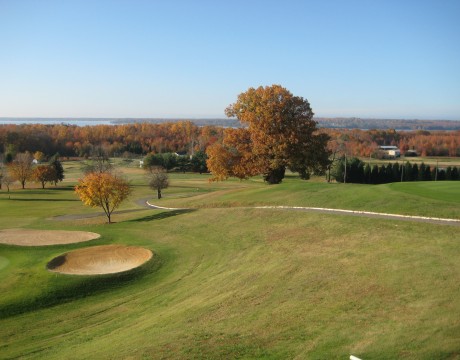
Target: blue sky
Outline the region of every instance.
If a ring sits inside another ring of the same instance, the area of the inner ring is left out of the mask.
[[[309,99],[316,116],[372,117],[377,118],[460,119],[460,1],[438,0],[296,1],[244,0],[213,1],[59,0],[0,0],[0,117],[179,117],[183,118],[224,117],[224,108],[236,100],[237,95],[251,87],[280,84],[296,95]]]

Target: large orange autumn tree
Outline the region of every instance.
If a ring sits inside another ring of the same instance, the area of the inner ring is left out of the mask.
[[[259,174],[264,175],[264,180],[271,184],[280,183],[284,177],[286,168],[300,173],[302,178],[308,178],[310,173],[324,171],[328,164],[329,153],[327,149],[328,136],[317,132],[317,124],[313,119],[313,112],[308,101],[291,93],[280,85],[272,85],[255,89],[251,88],[239,95],[237,101],[226,109],[226,116],[235,117],[246,127],[241,129],[225,129],[222,143],[216,143],[208,148],[207,153],[208,157],[207,166],[212,173],[214,180],[222,180],[228,177],[236,177],[243,179]]]

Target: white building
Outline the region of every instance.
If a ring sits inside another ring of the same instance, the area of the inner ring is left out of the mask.
[[[400,151],[398,147],[396,146],[379,146],[379,150],[384,153],[387,157],[391,157],[393,158],[400,157]]]

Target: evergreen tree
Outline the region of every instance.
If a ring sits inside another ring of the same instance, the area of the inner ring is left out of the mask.
[[[431,175],[431,170],[430,165],[426,165],[423,179],[425,181],[430,181],[432,180]]]
[[[177,163],[178,157],[176,154],[172,153],[159,153],[157,154],[151,154],[147,155],[144,159],[144,168],[149,169],[147,168],[156,167],[161,167],[167,170],[168,171],[172,169],[177,166]]]
[[[378,184],[379,182],[379,170],[378,165],[373,165],[371,173],[371,184]]]
[[[393,182],[393,165],[390,163],[388,163],[385,168],[385,183],[389,183]]]
[[[386,167],[385,165],[381,165],[379,168],[378,175],[378,182],[376,183],[381,184],[386,183],[387,174],[386,173]]]
[[[403,180],[406,181],[411,181],[413,180],[412,175],[412,165],[408,162],[406,162],[405,166],[404,164],[404,169]]]
[[[446,176],[445,174],[446,180],[452,180],[452,167],[450,166],[448,166],[446,170]]]
[[[369,184],[371,183],[371,167],[368,162],[367,164],[366,162],[366,166],[365,164],[363,172],[364,178],[364,183]]]
[[[331,176],[338,182],[344,182],[345,170],[345,157],[343,156],[340,158],[336,160],[331,170]]]
[[[425,173],[426,165],[422,162],[420,166],[418,171],[418,175],[417,180],[419,181],[423,181],[425,177]]]
[[[446,171],[443,169],[438,169],[437,179],[438,181],[442,181],[446,180]]]
[[[412,171],[411,173],[412,181],[417,181],[418,179],[419,169],[417,163],[414,163],[412,166]]]
[[[458,168],[457,167],[453,167],[452,169],[451,176],[451,180],[460,180],[460,173]]]
[[[401,167],[403,166],[396,162],[392,166],[392,176],[393,182],[400,182],[401,180]]]
[[[59,154],[55,154],[50,160],[49,165],[54,168],[54,177],[52,181],[56,186],[58,182],[59,182],[63,181],[64,177],[64,170],[62,165],[60,161],[59,160]]]
[[[364,167],[362,161],[357,158],[350,158],[347,164],[347,182],[354,183],[363,183],[364,181]]]
[[[190,161],[188,156],[184,155],[185,156],[178,156],[176,162],[176,163],[178,170],[184,173],[189,170],[190,166]]]
[[[192,171],[197,172],[201,173],[200,174],[208,172],[207,163],[206,165],[207,156],[205,152],[200,150],[196,152],[193,156],[191,160],[191,163]]]

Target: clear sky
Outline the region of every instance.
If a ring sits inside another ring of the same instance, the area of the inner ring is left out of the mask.
[[[0,117],[179,117],[183,118],[224,117],[224,108],[236,100],[237,95],[251,87],[280,84],[296,95],[309,99],[316,116],[372,117],[377,118],[460,119],[460,0],[367,0],[363,1],[345,0],[275,0],[157,0],[0,0]]]

